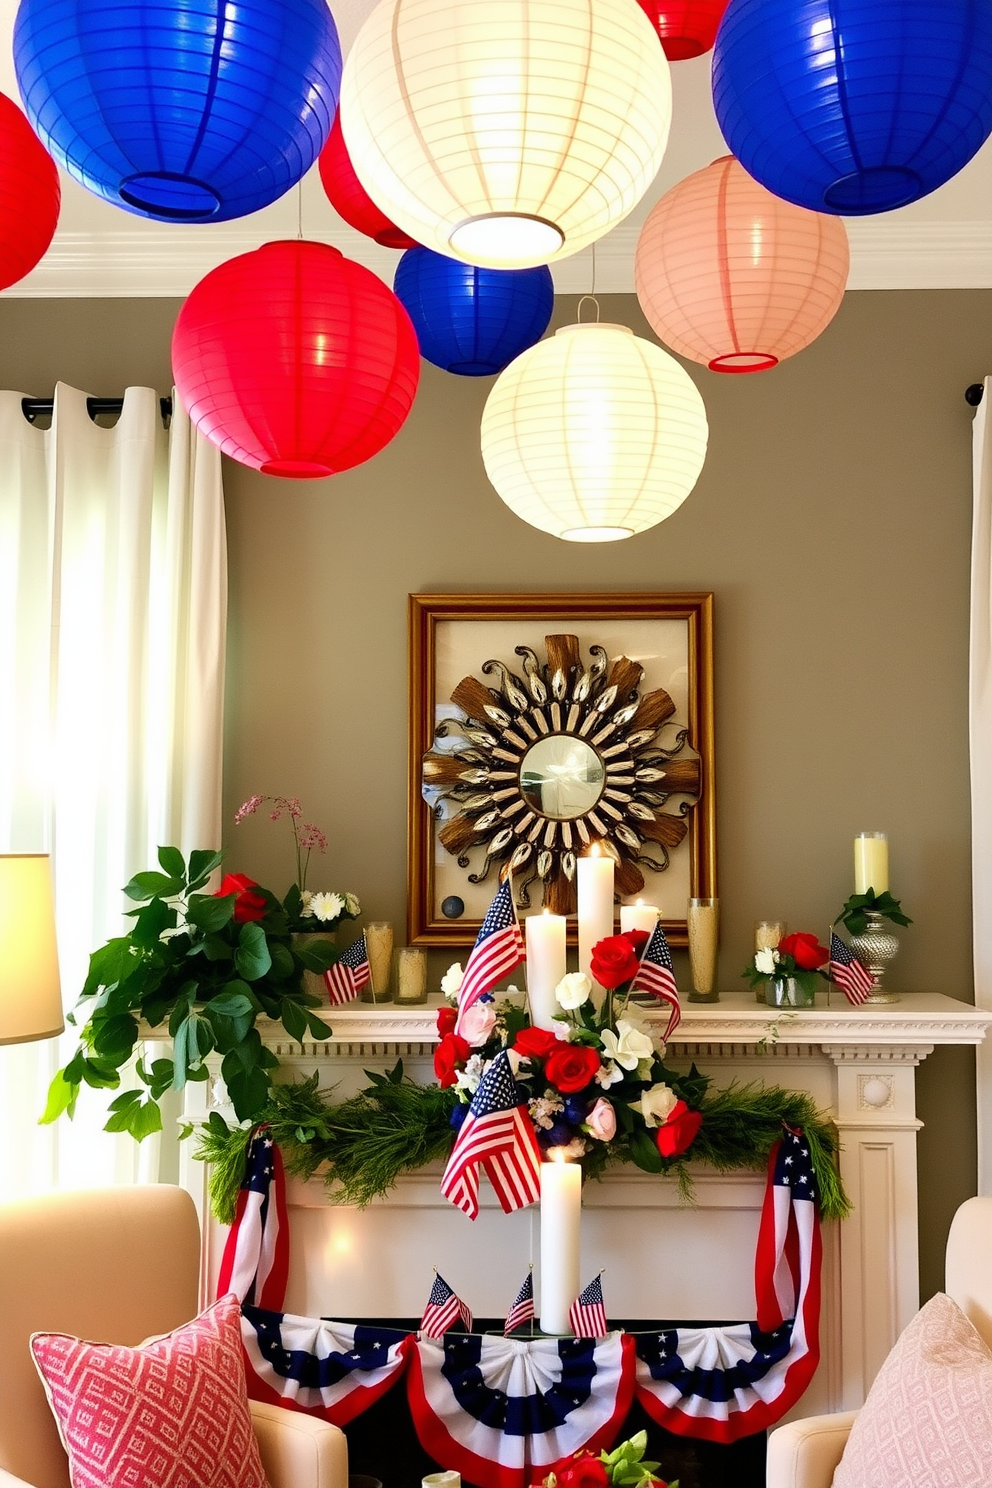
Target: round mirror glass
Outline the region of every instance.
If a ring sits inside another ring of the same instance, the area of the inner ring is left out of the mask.
[[[605,769],[599,754],[584,740],[568,734],[557,734],[543,737],[527,751],[521,763],[520,780],[521,793],[529,806],[543,816],[556,820],[574,819],[583,815],[595,807],[604,787]]]

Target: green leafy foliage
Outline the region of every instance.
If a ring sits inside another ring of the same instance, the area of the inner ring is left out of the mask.
[[[876,913],[893,923],[904,927],[913,924],[912,920],[902,912],[901,902],[897,900],[887,891],[878,896],[870,889],[866,893],[852,895],[846,902],[835,923],[843,923],[849,932],[854,935],[862,935],[869,925],[868,912]]]
[[[74,1021],[80,1029],[80,1047],[53,1079],[42,1119],[45,1124],[74,1113],[81,1085],[115,1090],[132,1060],[143,1022],[157,1028],[167,1022],[173,1057],[155,1060],[148,1068],[140,1058],[133,1068],[140,1088],[123,1090],[110,1104],[106,1130],[128,1132],[138,1140],[161,1128],[160,1098],[168,1091],[208,1077],[207,1056],[217,1053],[238,1119],[253,1120],[267,1105],[278,1059],[263,1045],[255,1024],[260,1012],[279,1020],[293,1039],[326,1038],[332,1031],[314,1011],[320,1000],[303,989],[303,969],[324,970],[338,957],[333,946],[309,944],[301,954],[294,945],[287,908],[268,890],[256,888],[266,904],[261,918],[239,919],[237,895],[200,892],[222,860],[219,851],[194,850],[187,864],[178,847],[158,848],[159,869],[136,874],[123,891],[137,907],[129,912],[131,930],[93,952]]]

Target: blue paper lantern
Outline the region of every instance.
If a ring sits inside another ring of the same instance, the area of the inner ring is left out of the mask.
[[[254,212],[282,196],[308,171],[327,138],[337,105],[341,73],[341,54],[335,24],[324,0],[115,0],[21,0],[14,31],[15,69],[26,113],[42,141],[65,170],[90,191],[136,214],[171,221],[224,221]]]
[[[770,191],[799,206],[840,215],[867,215],[899,207],[928,194],[955,175],[973,156],[992,130],[992,3],[988,0],[730,0],[715,44],[712,90],[718,121],[730,149],[748,172]]]
[[[547,265],[521,270],[500,270],[471,266],[418,246],[404,252],[394,275],[394,291],[413,321],[423,358],[447,371],[466,376],[495,375],[541,337],[552,315],[554,291],[551,273]]]

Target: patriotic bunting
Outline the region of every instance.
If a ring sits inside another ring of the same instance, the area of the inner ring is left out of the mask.
[[[480,1082],[458,1134],[440,1185],[442,1194],[474,1221],[479,1211],[479,1166],[484,1167],[505,1214],[537,1201],[540,1196],[540,1150],[524,1096],[516,1082],[507,1051],[496,1056]]]
[[[461,1034],[461,1020],[467,1010],[525,959],[524,941],[516,915],[509,878],[500,884],[484,920],[466,965],[459,991],[458,1019],[454,1032]]]
[[[830,938],[830,957],[827,971],[832,981],[840,987],[850,1002],[855,1005],[863,1004],[874,986],[873,976],[840,937],[832,930]]]
[[[396,1382],[406,1366],[413,1337],[399,1330],[367,1327],[304,1317],[244,1306],[242,1310],[242,1339],[246,1360],[248,1397],[319,1415],[342,1427],[371,1406]]]
[[[283,1304],[288,1276],[289,1240],[284,1171],[280,1152],[271,1139],[268,1128],[262,1125],[252,1136],[247,1152],[245,1173],[237,1201],[234,1220],[225,1245],[218,1281],[218,1298],[233,1292],[241,1302],[276,1309]]]
[[[644,947],[639,968],[633,980],[631,991],[645,991],[668,1004],[670,1010],[669,1021],[665,1036],[666,1043],[681,1020],[681,1012],[671,953],[664,931],[659,920]]]

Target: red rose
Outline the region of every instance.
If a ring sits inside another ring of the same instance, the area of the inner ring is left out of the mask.
[[[563,1093],[575,1093],[585,1088],[592,1080],[601,1065],[600,1055],[589,1046],[556,1042],[556,1046],[548,1055],[545,1065],[545,1075],[549,1083]]]
[[[639,955],[645,945],[650,938],[648,932],[640,929],[633,929],[622,933],[622,938],[627,940],[635,951]]]
[[[664,1123],[656,1131],[656,1140],[659,1151],[663,1157],[669,1158],[678,1156],[686,1152],[696,1138],[702,1123],[702,1112],[689,1109],[684,1101],[679,1100]]]
[[[457,1021],[458,1014],[457,1009],[445,1006],[438,1009],[436,1028],[440,1039],[453,1032]]]
[[[606,1467],[597,1455],[587,1452],[583,1452],[554,1465],[553,1469],[559,1488],[607,1488],[609,1478]]]
[[[457,1070],[466,1063],[471,1053],[470,1046],[464,1038],[452,1032],[442,1038],[434,1054],[434,1067],[435,1073],[442,1088],[448,1088],[454,1085]]]
[[[829,960],[829,949],[819,944],[816,935],[805,932],[798,932],[782,938],[778,947],[780,954],[790,955],[794,958],[797,968],[804,970],[815,970]]]
[[[535,1027],[526,1027],[517,1034],[513,1047],[515,1051],[523,1057],[545,1060],[557,1046],[559,1041],[553,1032]]]
[[[262,919],[267,911],[267,901],[263,894],[256,894],[251,891],[259,887],[256,882],[243,874],[226,874],[219,889],[215,892],[215,897],[224,897],[234,894],[235,898],[233,917],[235,923],[241,924]]]
[[[624,934],[603,939],[593,947],[591,958],[591,975],[603,988],[614,989],[633,978],[639,967],[639,958],[628,936]]]

